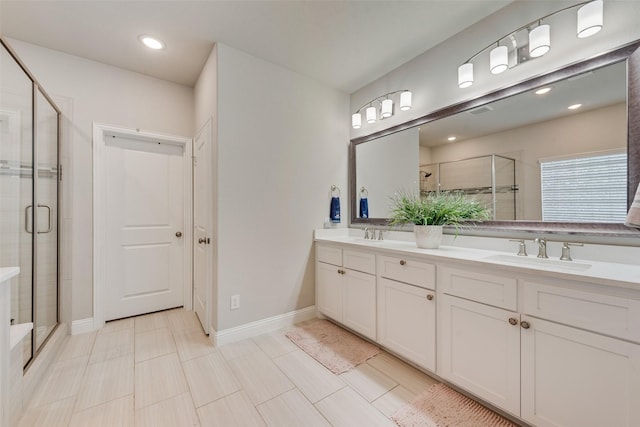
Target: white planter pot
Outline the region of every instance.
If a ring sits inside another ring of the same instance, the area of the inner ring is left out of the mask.
[[[443,226],[439,225],[428,225],[422,226],[418,225],[414,225],[414,231],[416,239],[416,244],[418,248],[435,249],[439,247],[442,239],[443,230]]]

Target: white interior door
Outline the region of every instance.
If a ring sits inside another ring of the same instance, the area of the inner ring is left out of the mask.
[[[194,139],[194,157],[193,172],[194,180],[193,191],[194,209],[193,254],[194,265],[193,284],[194,309],[206,334],[209,334],[210,314],[209,310],[210,304],[210,296],[212,284],[212,271],[211,267],[212,251],[211,239],[212,221],[212,211],[211,170],[212,166],[211,157],[211,128],[209,121]]]
[[[184,146],[163,142],[114,136],[105,136],[105,248],[104,321],[182,306],[184,302],[184,201],[185,170],[184,165]]]

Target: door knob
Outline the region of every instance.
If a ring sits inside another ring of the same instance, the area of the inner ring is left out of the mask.
[[[198,241],[199,244],[205,243],[206,241],[207,240],[203,238],[199,238]]]
[[[182,237],[182,232],[178,231],[175,233],[175,236],[179,238]]]

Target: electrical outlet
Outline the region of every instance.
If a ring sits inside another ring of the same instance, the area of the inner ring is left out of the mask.
[[[232,295],[231,298],[230,302],[230,306],[231,310],[235,310],[240,308],[240,295]]]

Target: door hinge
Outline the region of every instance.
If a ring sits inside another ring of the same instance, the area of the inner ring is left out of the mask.
[[[59,177],[59,181],[62,181],[62,175],[63,171],[62,164],[59,164],[58,166],[59,172],[58,170]]]

